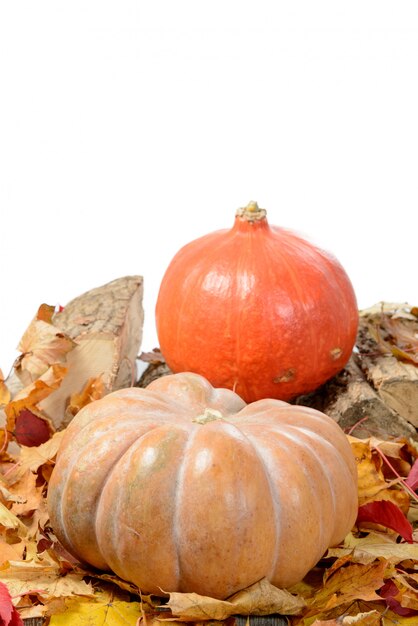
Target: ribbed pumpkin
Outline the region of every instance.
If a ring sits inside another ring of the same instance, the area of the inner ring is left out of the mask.
[[[287,400],[315,389],[342,369],[350,357],[355,340],[358,322],[358,312],[355,295],[349,277],[335,258],[289,231],[268,224],[265,210],[258,207],[255,202],[238,211],[232,229],[214,232],[189,243],[176,254],[167,269],[161,283],[156,308],[156,325],[161,350],[172,372],[191,371],[204,375],[214,386],[232,389],[248,402],[267,397]]]
[[[140,587],[144,592],[183,591],[224,598],[264,577],[280,587],[286,587],[300,580],[321,557],[328,547],[341,541],[355,522],[357,510],[356,468],[350,447],[340,427],[330,418],[315,410],[268,399],[246,405],[233,391],[213,388],[201,375],[183,373],[160,378],[144,389],[132,388],[115,392],[81,410],[67,429],[49,485],[48,504],[52,527],[65,547],[79,559],[101,569],[109,569]]]

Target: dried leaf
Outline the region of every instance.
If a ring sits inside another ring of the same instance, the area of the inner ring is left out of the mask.
[[[40,507],[43,496],[43,486],[38,487],[36,483],[36,476],[29,470],[27,470],[20,480],[9,487],[10,494],[18,496],[20,501],[13,503],[11,510],[16,516],[23,517],[34,511]]]
[[[81,599],[71,599],[66,601],[67,608],[64,612],[52,616],[48,626],[67,626],[70,624],[77,624],[77,626],[136,626],[138,620],[142,615],[141,608],[141,604],[137,602],[126,602],[118,600],[107,602],[93,601],[95,600],[88,601]]]
[[[12,603],[12,599],[9,591],[5,584],[0,581],[0,622],[1,626],[23,626],[23,622],[18,612]]]
[[[375,610],[363,612],[353,616],[348,615],[334,619],[326,620],[317,620],[311,624],[314,626],[380,626],[381,622],[381,613]]]
[[[27,532],[25,525],[18,519],[16,515],[12,513],[9,509],[0,502],[0,525],[7,529],[11,529],[18,530],[21,536],[26,536]]]
[[[406,513],[409,507],[409,495],[403,490],[396,486],[388,484],[384,475],[382,468],[382,459],[378,453],[372,449],[373,440],[361,440],[348,436],[357,465],[359,506],[375,500],[389,500]]]
[[[36,473],[40,467],[53,462],[55,458],[65,433],[65,431],[60,431],[53,434],[53,436],[46,442],[36,447],[30,447],[22,446],[19,460],[20,468],[29,469],[33,472]]]
[[[285,590],[276,588],[265,579],[262,580],[239,592],[224,601],[192,593],[170,593],[170,599],[166,606],[171,610],[172,614],[180,619],[189,621],[224,620],[233,615],[266,615],[277,613],[295,615],[303,610],[305,603],[303,599]]]
[[[5,382],[3,374],[1,368],[0,370],[0,406],[3,405],[7,404],[10,400],[11,395],[9,390]]]
[[[48,420],[35,414],[30,409],[24,409],[16,416],[13,433],[16,440],[20,445],[29,446],[37,446],[45,442],[50,438],[52,430],[52,425]]]
[[[403,512],[392,502],[388,500],[382,500],[367,503],[359,507],[356,524],[359,526],[364,526],[364,523],[374,523],[384,526],[393,530],[403,537],[409,544],[413,542],[412,534],[413,530],[412,526],[405,516]]]
[[[18,347],[22,354],[16,360],[14,366],[16,373],[24,385],[26,386],[31,384],[45,373],[51,365],[65,363],[67,353],[75,347],[75,342],[50,323],[41,319],[34,319],[25,332],[20,342]]]
[[[347,535],[341,547],[334,548],[330,548],[327,553],[327,558],[332,557],[340,558],[345,556],[353,561],[357,563],[370,564],[376,559],[383,558],[392,564],[396,565],[405,561],[418,561],[418,543],[397,543],[393,536],[381,533],[371,532],[363,537],[355,537],[351,532]]]
[[[67,423],[85,406],[90,403],[103,397],[107,390],[103,380],[101,376],[89,379],[80,393],[72,393],[69,404],[65,412],[65,417],[64,421]]]
[[[23,561],[9,561],[8,566],[0,568],[0,577],[7,585],[10,591],[13,596],[23,596],[36,590],[36,595],[45,600],[55,597],[81,595],[92,597],[94,596],[92,585],[83,581],[78,575],[71,573],[63,576],[57,566],[53,566],[50,562],[45,565],[39,563]]]
[[[310,608],[307,615],[314,615],[326,611],[335,607],[347,604],[358,599],[366,601],[381,600],[380,596],[376,592],[384,585],[384,579],[388,565],[386,561],[382,560],[368,565],[358,564],[354,564],[343,567],[336,571],[336,573],[327,580],[325,585],[320,591],[316,593],[310,604]]]
[[[23,554],[26,546],[25,542],[21,541],[17,543],[10,544],[0,538],[0,566],[1,566],[8,561],[15,560],[19,560],[23,558]]]

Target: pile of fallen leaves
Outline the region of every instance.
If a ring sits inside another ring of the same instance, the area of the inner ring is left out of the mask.
[[[172,593],[160,598],[143,595],[138,588],[112,574],[95,571],[76,561],[59,543],[50,525],[46,505],[48,483],[64,431],[56,432],[42,411],[42,400],[59,387],[66,373],[66,355],[73,347],[52,325],[52,308],[41,308],[21,342],[22,353],[14,367],[21,384],[16,392],[0,378],[0,410],[4,416],[4,425],[0,427],[0,626],[20,626],[25,618],[38,618],[42,624],[136,625],[161,626],[160,622],[169,620],[200,623],[226,622],[231,625],[235,615],[285,615],[292,626],[330,626],[355,624],[359,626],[418,625],[418,495],[418,449],[407,439],[384,441],[373,438],[361,440],[347,434],[357,462],[358,474],[359,512],[356,525],[341,545],[331,548],[302,582],[288,590],[279,590],[264,579],[224,601],[188,594]],[[103,393],[99,380],[87,381],[83,393],[72,397],[69,406],[71,415]]]

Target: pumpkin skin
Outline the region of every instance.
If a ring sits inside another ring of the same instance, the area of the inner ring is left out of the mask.
[[[133,388],[116,391],[82,409],[68,426],[49,485],[48,506],[52,527],[63,545],[77,558],[101,569],[112,570],[121,577],[136,584],[145,592],[159,594],[172,591],[193,592],[217,598],[225,598],[265,577],[279,587],[289,586],[301,580],[322,556],[327,548],[340,542],[354,525],[357,512],[357,476],[354,458],[344,433],[332,419],[313,409],[291,405],[275,399],[266,399],[247,405],[232,391],[214,388],[201,376],[189,372],[160,378],[144,389]]]
[[[232,389],[249,403],[264,397],[288,400],[317,388],[343,368],[352,353],[358,326],[358,309],[352,285],[345,271],[335,258],[289,231],[268,224],[265,210],[259,209],[256,203],[250,203],[246,208],[238,211],[232,229],[214,232],[189,243],[180,250],[171,261],[161,282],[156,307],[156,324],[160,347],[169,367],[173,372],[190,371],[204,375],[214,386]]]

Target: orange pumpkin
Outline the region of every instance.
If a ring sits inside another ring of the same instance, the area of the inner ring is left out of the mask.
[[[335,258],[285,229],[267,225],[266,211],[252,203],[238,211],[232,229],[216,231],[189,243],[175,255],[162,280],[156,305],[156,323],[160,347],[172,372],[191,371],[204,375],[214,386],[232,389],[248,402],[267,397],[287,400],[315,389],[342,369],[350,357],[356,336],[358,321],[358,312],[355,295],[348,276]]]
[[[79,412],[67,429],[49,485],[48,504],[52,526],[60,540],[73,555],[97,568],[110,570],[139,586],[144,592],[183,591],[224,598],[264,577],[279,587],[286,587],[302,579],[321,557],[328,547],[341,541],[355,522],[357,510],[356,468],[351,449],[340,427],[330,418],[315,410],[269,399],[246,405],[233,391],[213,388],[201,375],[185,373],[160,378],[144,389],[132,388],[117,391],[87,406]]]

